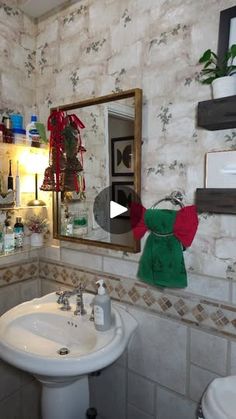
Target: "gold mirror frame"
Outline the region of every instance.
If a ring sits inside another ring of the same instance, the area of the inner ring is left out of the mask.
[[[142,89],[137,88],[126,91],[89,99],[78,102],[51,108],[51,112],[57,110],[69,111],[94,105],[96,105],[118,100],[130,98],[134,98],[134,109],[135,113],[134,124],[134,190],[137,195],[140,196],[141,190],[141,142],[142,120]],[[140,240],[133,240],[133,245],[129,246],[118,244],[105,242],[83,238],[61,235],[60,231],[61,223],[60,219],[61,215],[61,196],[60,192],[53,192],[53,238],[63,241],[76,243],[112,249],[127,252],[136,253],[140,251]]]

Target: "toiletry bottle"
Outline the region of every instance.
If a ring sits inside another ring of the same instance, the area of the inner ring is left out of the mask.
[[[17,217],[16,219],[16,223],[14,225],[15,244],[15,248],[19,248],[23,247],[24,237],[24,225],[23,225],[21,217]]]
[[[26,127],[26,135],[27,139],[31,145],[31,146],[36,147],[40,147],[40,136],[35,124],[36,121],[37,123],[37,117],[36,115],[32,115],[31,117],[31,121]]]
[[[11,226],[9,221],[7,219],[5,222],[4,240],[4,251],[7,253],[14,251],[15,247],[15,243],[14,232]]]
[[[4,181],[4,177],[2,171],[0,171],[0,194],[4,193],[5,189]]]
[[[65,215],[65,219],[63,229],[65,235],[68,236],[72,236],[73,234],[73,215],[68,212],[66,212]]]
[[[15,180],[15,198],[16,206],[19,207],[20,205],[20,186],[19,169],[19,161],[17,161],[17,168]]]
[[[104,287],[104,282],[102,279],[96,282],[97,285],[98,283],[98,292],[94,299],[94,320],[95,328],[99,331],[105,331],[110,329],[111,325],[111,301],[109,296],[106,292],[105,285]]]
[[[0,224],[0,254],[3,253],[4,249],[4,229],[2,224]]]
[[[9,160],[9,172],[8,176],[7,183],[8,190],[13,190],[13,179],[11,165],[12,161],[10,160]]]
[[[14,143],[14,136],[11,125],[11,119],[8,117],[3,117],[3,122],[5,126],[5,129],[3,138],[3,142],[8,143]]]

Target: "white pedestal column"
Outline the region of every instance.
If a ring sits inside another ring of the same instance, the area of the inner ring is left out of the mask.
[[[88,376],[82,376],[75,381],[71,382],[55,382],[40,378],[40,382],[42,383],[42,398],[41,402],[42,410],[42,419],[86,419],[86,412],[89,406],[89,395]]]

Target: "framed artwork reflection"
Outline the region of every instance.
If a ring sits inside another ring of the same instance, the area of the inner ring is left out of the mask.
[[[134,189],[134,183],[132,182],[113,182],[112,185],[112,200],[128,209],[125,213],[115,218],[129,218],[130,214],[129,206],[130,202],[134,201],[135,194]]]
[[[222,62],[227,51],[228,51],[232,44],[236,44],[236,6],[232,7],[221,11],[220,16],[219,30],[218,37],[218,51],[217,55],[218,55],[219,64],[222,63]]]
[[[112,176],[134,176],[134,136],[129,136],[125,137],[113,138],[111,140],[111,156]]]

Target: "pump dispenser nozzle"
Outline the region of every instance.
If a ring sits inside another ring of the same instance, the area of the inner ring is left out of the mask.
[[[99,295],[103,295],[106,294],[105,286],[104,281],[105,280],[101,279],[96,282],[97,285],[98,283],[98,293]]]

